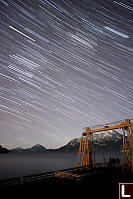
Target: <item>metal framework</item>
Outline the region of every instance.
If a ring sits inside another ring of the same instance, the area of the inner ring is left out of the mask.
[[[123,133],[123,140],[121,152],[122,152],[122,165],[123,173],[127,168],[132,170],[133,173],[133,126],[132,119],[126,119],[124,120],[119,121],[111,123],[110,123],[103,125],[91,127],[92,128],[86,127],[84,132],[82,134],[78,154],[76,165],[76,167],[85,166],[87,166],[92,167],[95,162],[94,146],[93,141],[93,133],[104,132],[106,133],[109,130],[122,129]]]
[[[83,131],[82,136],[80,142],[79,150],[77,160],[76,167],[85,166],[90,166],[92,167],[95,162],[94,146],[93,143],[93,133],[90,133],[90,130],[92,130],[88,127],[86,127],[84,133]]]

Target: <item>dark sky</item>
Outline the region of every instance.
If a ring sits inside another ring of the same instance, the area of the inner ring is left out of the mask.
[[[43,145],[47,148],[56,148],[66,144],[69,140],[80,136],[84,127],[89,126],[107,123],[127,118],[133,118],[133,1],[123,0],[124,1],[102,0],[2,0],[0,2],[0,94],[0,144],[10,149],[17,146],[28,147],[38,143]]]

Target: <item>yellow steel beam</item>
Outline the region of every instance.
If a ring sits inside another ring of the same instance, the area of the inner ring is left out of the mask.
[[[104,131],[110,130],[123,128],[123,124],[120,125],[114,126],[112,126],[103,128],[91,130],[88,131],[88,133],[94,133]]]
[[[124,122],[121,123],[121,124],[113,126],[109,126],[102,128],[91,130],[91,129],[86,127],[86,131],[82,133],[93,133],[105,131],[110,130],[116,129],[120,129],[124,127],[131,127],[133,124],[133,123],[129,123],[131,124]]]
[[[101,125],[96,127],[92,127],[93,129],[86,127],[84,132],[82,134],[82,138],[80,142],[80,144],[77,161],[76,166],[81,166],[89,165],[93,163],[95,158],[92,159],[92,163],[90,162],[90,158],[88,163],[87,158],[87,154],[90,155],[89,153],[91,153],[91,157],[94,156],[93,139],[93,137],[90,144],[90,149],[86,150],[88,148],[86,148],[89,143],[88,142],[88,137],[89,135],[93,135],[93,133],[101,132],[105,132],[105,134],[108,130],[121,129],[123,130],[123,146],[121,152],[123,153],[122,162],[123,173],[124,173],[125,165],[128,164],[129,164],[129,154],[127,153],[131,152],[132,156],[131,165],[132,163],[132,172],[133,170],[133,135],[133,131],[132,134],[130,134],[129,127],[132,127],[133,129],[133,124],[131,121],[133,119],[125,119],[125,120],[113,123],[109,123],[101,126]],[[127,137],[125,137],[125,132],[127,132]],[[128,141],[129,139],[129,143]],[[85,165],[84,164],[85,161]]]

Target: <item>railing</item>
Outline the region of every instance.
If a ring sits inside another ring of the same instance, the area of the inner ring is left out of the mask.
[[[46,179],[48,179],[54,177],[55,171],[51,171],[53,172],[42,173],[33,175],[24,176],[23,179],[23,183],[27,183],[32,181],[37,182],[35,181],[40,181]]]
[[[65,173],[62,175],[72,176],[73,174],[73,177],[77,177],[77,176],[79,177],[78,173],[80,172],[81,175],[81,171],[86,170],[84,169],[89,169],[91,171],[92,169],[96,169],[106,167],[108,166],[108,163],[104,164],[106,163],[100,163],[92,165],[92,167],[88,166],[85,166],[73,168],[64,169],[56,171],[53,171],[45,173],[36,174],[32,175],[24,176],[21,178],[17,177],[19,178],[14,178],[10,179],[0,180],[0,187],[9,185],[10,186],[21,184],[32,183],[32,182],[34,183],[40,181],[53,179],[52,178],[58,177],[58,174],[56,173]]]
[[[11,186],[16,185],[21,183],[21,179],[18,177],[16,178],[9,179],[1,180],[0,181],[0,187],[7,186]]]

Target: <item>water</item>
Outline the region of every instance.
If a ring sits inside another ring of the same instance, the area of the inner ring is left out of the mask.
[[[75,167],[76,166],[77,152],[45,152],[43,153],[14,153],[4,154],[0,154],[0,180],[2,179],[18,177],[21,177],[25,175],[30,175],[45,172],[62,169]],[[105,150],[104,155],[104,156],[107,162],[110,156],[115,157],[119,157],[120,159],[120,152],[118,151],[114,151],[110,153],[106,152]],[[95,152],[96,163],[105,161],[104,160],[103,155],[103,152]]]

